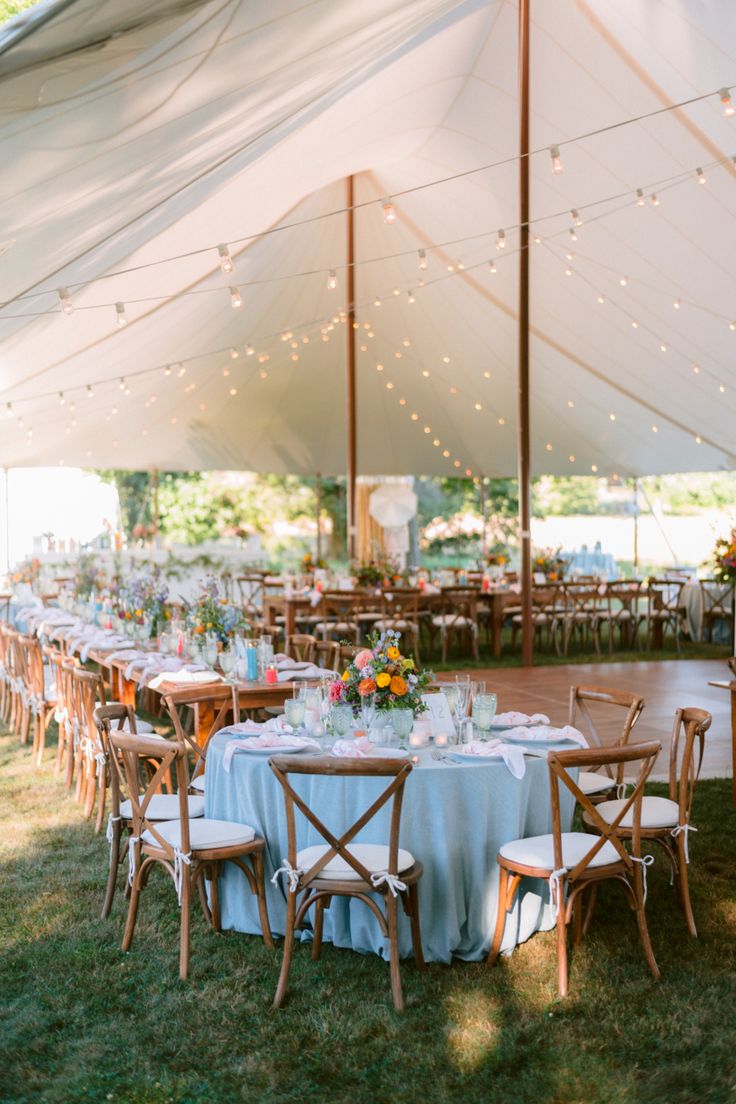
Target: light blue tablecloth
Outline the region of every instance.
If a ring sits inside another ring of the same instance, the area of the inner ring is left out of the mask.
[[[423,948],[427,960],[449,963],[453,955],[468,960],[481,960],[488,952],[496,918],[498,884],[497,851],[504,842],[551,831],[548,768],[544,759],[528,757],[525,778],[515,781],[501,761],[449,765],[433,760],[426,749],[406,782],[399,844],[424,864],[419,893]],[[287,839],[282,791],[264,756],[236,752],[229,773],[223,769],[223,753],[229,737],[225,729],[213,738],[207,755],[206,816],[250,824],[266,841],[266,880],[270,922],[274,933],[283,934],[285,925],[285,891],[282,878],[277,888],[269,880],[286,855]],[[336,834],[344,831],[385,787],[386,780],[292,775],[296,790]],[[338,946],[388,956],[376,919],[362,902],[336,898],[325,913],[324,938]],[[547,882],[524,880],[513,912],[508,917],[502,950],[507,950],[539,930],[552,927]],[[221,884],[222,927],[255,934],[260,933],[256,904],[240,871],[226,863]],[[360,842],[387,843],[389,814],[386,808],[357,836]],[[324,841],[297,811],[297,834],[299,848]],[[409,922],[400,911],[400,954],[411,955]],[[574,807],[568,792],[561,794],[566,821],[562,829],[569,828]]]
[[[575,575],[592,575],[610,581],[619,577],[618,565],[612,555],[606,553],[585,551],[581,550],[572,554],[568,559],[570,578],[574,579]]]

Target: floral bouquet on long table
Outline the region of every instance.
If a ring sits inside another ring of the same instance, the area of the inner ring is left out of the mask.
[[[341,680],[336,680],[331,687],[331,697],[333,704],[348,704],[357,712],[366,698],[373,694],[376,710],[384,713],[396,708],[411,709],[415,716],[427,709],[421,696],[433,677],[432,671],[417,672],[413,658],[402,656],[399,645],[400,633],[388,630],[381,635],[375,634],[370,638],[371,647],[360,650],[344,672]]]

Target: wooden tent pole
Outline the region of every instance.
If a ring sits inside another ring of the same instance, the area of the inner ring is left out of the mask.
[[[357,453],[356,402],[356,356],[355,301],[354,258],[354,180],[352,174],[347,179],[346,207],[347,211],[347,408],[347,521],[348,555],[350,561],[355,560],[357,547],[356,457]]]
[[[529,75],[530,0],[519,0],[518,66],[519,78],[519,211],[520,236],[518,338],[518,428],[517,433],[519,508],[521,554],[521,588],[522,662],[524,666],[533,666],[532,586],[531,563],[531,500],[530,433],[529,308],[529,248],[530,180],[529,133],[530,110]]]
[[[316,552],[317,560],[322,559],[322,540],[321,521],[322,499],[322,483],[321,476],[319,473],[316,478]]]

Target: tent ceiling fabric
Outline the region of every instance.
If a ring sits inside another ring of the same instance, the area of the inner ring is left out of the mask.
[[[345,470],[345,322],[326,323],[346,307],[345,177],[354,173],[358,342],[358,472],[511,475],[516,467],[517,126],[516,5],[502,0],[248,0],[125,0],[59,0],[33,9],[0,30],[0,135],[4,168],[0,185],[0,408],[13,403],[3,428],[0,463],[337,473]],[[567,140],[736,83],[736,6],[725,0],[694,5],[686,0],[532,0],[532,207],[539,244],[532,246],[532,455],[534,473],[624,475],[733,467],[734,385],[734,164],[713,165],[736,152],[735,119],[725,118],[717,96],[566,145]],[[216,245],[230,242],[235,272],[221,273]],[[560,142],[564,172],[553,176],[548,146]],[[61,312],[57,287],[70,286],[74,312]],[[392,196],[397,220],[384,223],[381,199]],[[128,325],[116,326],[116,302],[124,303]],[[231,285],[242,293],[242,309],[231,309]],[[572,207],[584,217],[571,242]],[[495,250],[497,229],[506,228],[506,249]],[[419,249],[427,251],[427,271],[418,269]],[[338,288],[327,288],[328,270],[335,269]],[[706,165],[705,188],[694,174]]]

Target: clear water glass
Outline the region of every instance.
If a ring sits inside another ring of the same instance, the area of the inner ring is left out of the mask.
[[[297,729],[301,726],[304,720],[306,707],[304,701],[298,698],[293,698],[284,700],[284,715],[287,722],[292,728]]]
[[[330,714],[330,723],[335,734],[339,737],[343,737],[349,733],[352,727],[353,717],[352,709],[349,705],[341,704],[337,704],[332,707]]]
[[[487,739],[487,735],[491,728],[496,713],[497,703],[497,694],[479,694],[475,699],[473,703],[473,720],[475,724],[481,731],[482,735],[481,739]]]
[[[221,668],[224,674],[227,683],[232,683],[232,674],[236,667],[237,659],[236,654],[229,648],[224,648],[219,657]]]
[[[203,658],[206,665],[213,668],[217,661],[219,652],[217,639],[214,634],[206,633],[205,644],[203,650]]]
[[[457,720],[460,724],[464,721],[468,714],[470,703],[470,698],[471,688],[469,676],[456,676],[456,700],[455,711]]]

